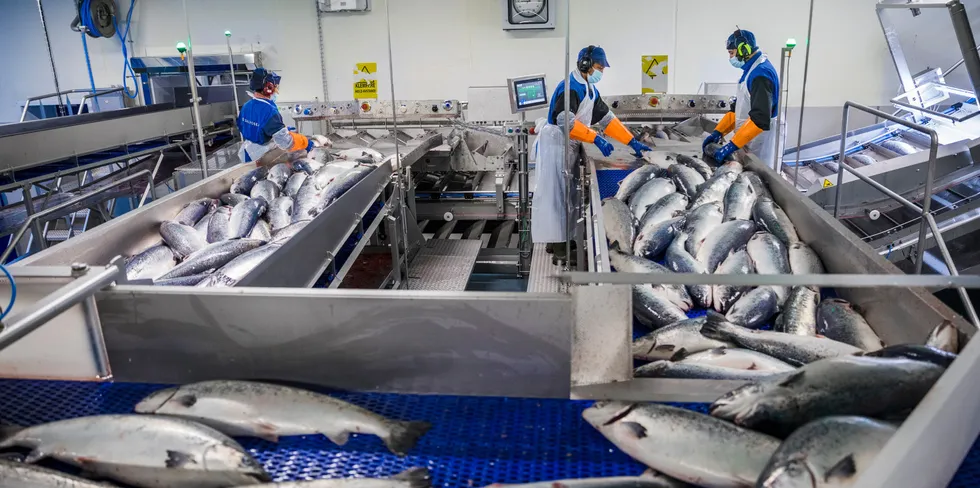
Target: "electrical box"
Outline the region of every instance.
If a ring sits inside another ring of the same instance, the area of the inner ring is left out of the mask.
[[[349,12],[366,12],[371,10],[370,4],[370,0],[318,0],[318,10],[322,13]]]

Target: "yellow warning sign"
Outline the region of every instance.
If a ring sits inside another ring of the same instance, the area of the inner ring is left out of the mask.
[[[828,179],[824,179],[823,185],[823,188],[828,188],[835,185]]]
[[[645,94],[648,93],[666,93],[668,86],[668,55],[641,55],[641,92]]]
[[[356,63],[353,73],[353,96],[355,100],[370,99],[378,99],[378,84],[376,75],[377,71],[377,63]]]

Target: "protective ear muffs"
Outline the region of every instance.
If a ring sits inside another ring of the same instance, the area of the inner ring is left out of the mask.
[[[276,85],[271,82],[266,82],[263,88],[262,92],[265,96],[270,97],[274,94]]]
[[[751,56],[753,52],[752,47],[748,44],[744,42],[739,42],[737,46],[737,55],[740,60],[744,60]]]
[[[584,56],[578,62],[578,70],[583,73],[588,73],[589,70],[592,69],[594,63],[592,57],[593,51],[595,48],[595,46],[589,45]]]

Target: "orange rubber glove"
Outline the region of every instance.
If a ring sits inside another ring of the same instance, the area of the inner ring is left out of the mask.
[[[728,112],[719,122],[716,126],[714,130],[719,132],[723,135],[727,135],[735,129],[736,123],[736,117],[734,112]]]
[[[289,150],[290,152],[302,150],[307,150],[310,145],[309,139],[305,136],[301,134],[294,132],[289,132],[292,137],[293,143]]]
[[[574,120],[573,124],[570,131],[569,137],[577,141],[589,143],[593,143],[597,135],[596,131],[590,128],[580,121]]]
[[[634,135],[623,124],[618,118],[613,118],[604,130],[604,133],[613,139],[627,146],[634,138]]]
[[[751,141],[764,132],[761,128],[759,128],[750,118],[743,126],[739,128],[731,142],[739,148],[745,148]]]

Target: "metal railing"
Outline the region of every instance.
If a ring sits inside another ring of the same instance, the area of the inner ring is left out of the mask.
[[[863,105],[848,101],[844,104],[840,140],[840,151],[841,159],[838,169],[834,210],[834,217],[839,219],[839,209],[841,202],[844,171],[849,172],[864,182],[921,216],[922,220],[916,247],[915,274],[921,274],[926,251],[925,245],[929,228],[933,230],[933,236],[943,256],[945,263],[953,277],[959,276],[945,242],[930,211],[939,145],[938,133],[932,129]],[[927,166],[924,194],[921,207],[910,201],[869,177],[860,173],[843,163],[843,158],[846,153],[847,132],[849,119],[849,113],[852,108],[906,127],[929,136],[930,140],[929,158]],[[980,321],[964,286],[957,286],[957,291],[971,322],[980,329]]]
[[[81,107],[84,106],[89,99],[96,98],[96,102],[95,107],[98,109],[95,111],[101,111],[98,105],[97,101],[97,97],[109,94],[123,91],[126,88],[122,87],[118,87],[96,92],[90,93],[84,96],[81,101],[79,111],[81,111]],[[67,101],[67,95],[66,98]]]
[[[6,262],[18,243],[27,231],[28,227],[32,228],[35,238],[39,243],[43,242],[43,237],[39,223],[41,218],[55,213],[98,195],[104,193],[113,188],[145,176],[150,176],[148,185],[152,187],[153,183],[153,178],[151,170],[142,170],[138,172],[107,185],[92,192],[84,194],[55,206],[30,214],[18,230],[3,253],[0,257],[0,263]]]
[[[72,264],[71,273],[76,279],[42,298],[25,311],[13,313],[3,324],[0,333],[0,351],[16,342],[67,310],[79,304],[85,308],[87,327],[92,335],[95,361],[99,376],[105,379],[110,373],[107,356],[102,339],[102,333],[98,323],[98,316],[95,310],[94,294],[111,283],[126,278],[122,258],[116,258],[102,269],[90,269],[86,264]],[[25,273],[33,273],[33,270],[26,270]],[[18,271],[13,273],[19,275]]]
[[[94,96],[98,96],[115,91],[120,91],[124,88],[119,88],[117,89],[103,89],[105,90],[109,90],[104,93],[97,92],[93,94],[91,89],[70,89],[32,97],[26,99],[19,122],[24,122],[31,102],[40,101],[48,98],[59,97],[62,95],[68,95],[74,93],[85,93]],[[65,97],[67,107],[68,111],[68,115],[73,115],[71,112],[71,102]],[[42,119],[46,118],[42,107],[41,115],[40,113]],[[83,98],[83,104],[85,99]]]

